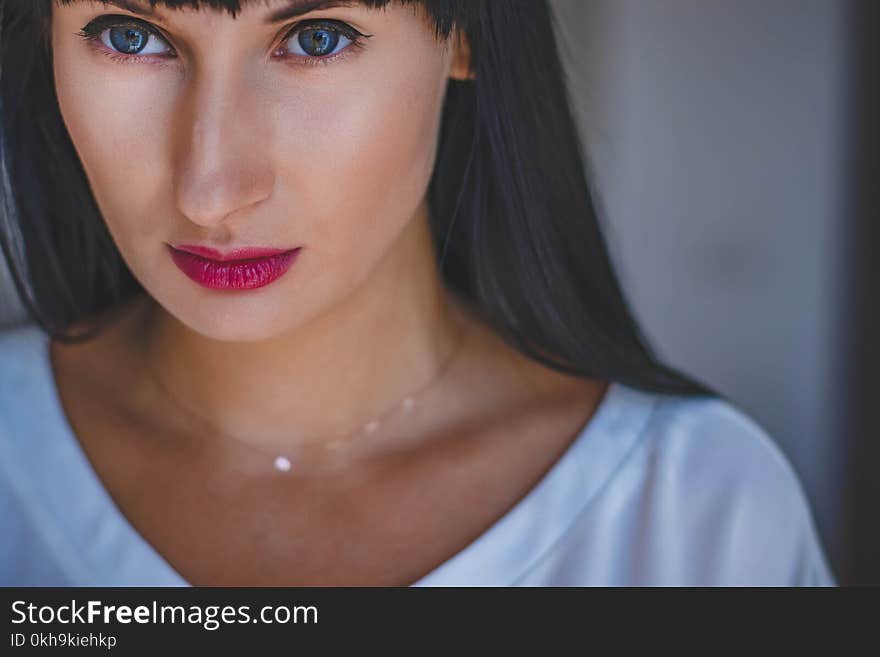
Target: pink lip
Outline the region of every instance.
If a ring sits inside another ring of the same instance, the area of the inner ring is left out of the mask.
[[[193,245],[181,245],[174,247],[168,245],[171,257],[180,270],[194,281],[205,287],[212,289],[255,289],[268,285],[279,278],[290,269],[301,247],[286,250],[248,247],[240,248],[224,253],[211,248]]]

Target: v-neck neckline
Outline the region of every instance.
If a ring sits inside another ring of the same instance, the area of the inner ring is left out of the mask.
[[[25,372],[37,372],[21,390],[29,405],[43,413],[40,430],[27,438],[39,443],[20,450],[34,497],[44,502],[44,512],[52,515],[64,534],[55,537],[59,562],[65,563],[77,586],[192,586],[136,529],[113,500],[88,458],[67,417],[60,398],[50,357],[50,336],[37,324],[25,326],[24,333],[36,341],[39,369],[22,362]],[[656,400],[653,395],[612,381],[585,426],[539,481],[506,512],[463,549],[408,586],[513,586],[559,540],[578,515],[601,491],[637,443]]]

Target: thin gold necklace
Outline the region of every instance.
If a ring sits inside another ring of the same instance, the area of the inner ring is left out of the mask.
[[[383,413],[367,422],[358,430],[343,436],[321,442],[330,450],[337,450],[355,437],[373,434],[385,423],[401,412],[409,414],[416,407],[419,398],[436,384],[449,369],[463,348],[466,341],[466,322],[460,319],[461,323],[457,336],[456,346],[442,362],[432,378],[416,390],[409,393]],[[293,463],[290,453],[272,454],[261,448],[247,443],[215,429],[211,425],[206,419],[186,406],[163,382],[148,355],[146,364],[151,376],[167,398],[183,413],[210,427],[213,432],[237,444],[244,444],[251,449],[262,453],[271,459],[275,470],[284,473],[291,471]]]

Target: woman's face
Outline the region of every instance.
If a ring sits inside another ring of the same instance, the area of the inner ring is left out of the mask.
[[[433,169],[444,93],[457,58],[453,43],[439,43],[420,5],[389,4],[381,10],[348,3],[270,22],[271,15],[303,1],[247,2],[235,18],[224,11],[156,8],[151,15],[149,2],[109,3],[85,1],[53,6],[52,41],[56,86],[61,112],[109,230],[126,263],[144,288],[169,312],[196,331],[218,339],[260,339],[283,333],[326,311],[368,279],[409,223],[424,215],[426,190]],[[202,260],[173,256],[169,245],[202,245],[226,252],[239,247],[300,248],[289,271],[266,286],[273,265],[207,266]],[[127,4],[144,13],[120,9]],[[91,41],[76,33],[85,28]]]

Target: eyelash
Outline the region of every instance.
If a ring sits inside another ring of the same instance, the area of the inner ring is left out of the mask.
[[[160,30],[143,21],[122,15],[105,15],[92,20],[75,34],[84,39],[101,54],[113,61],[124,64],[137,64],[144,63],[165,65],[161,60],[175,59],[177,55],[169,53],[158,55],[127,55],[108,48],[100,39],[101,34],[108,29],[130,26],[144,31],[149,37],[154,36],[171,46]],[[321,56],[295,55],[287,55],[280,58],[286,60],[300,60],[296,65],[319,66],[327,65],[343,58],[347,57],[364,48],[364,40],[373,36],[362,33],[342,21],[326,19],[309,19],[293,24],[281,40],[281,45],[272,52],[277,52],[281,47],[301,30],[311,27],[318,27],[335,32],[352,41],[341,50],[333,54]]]

